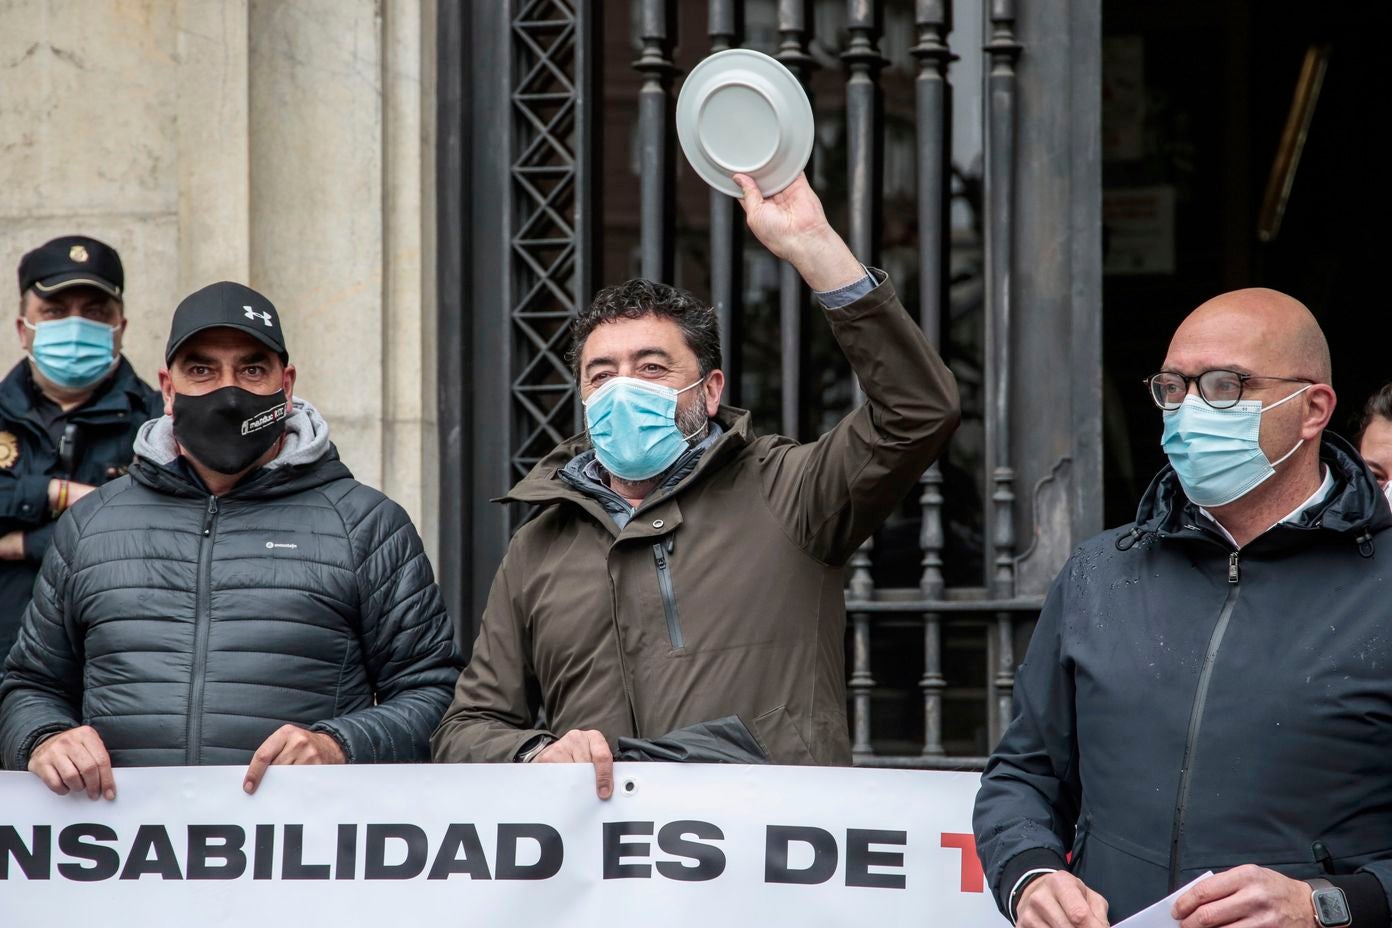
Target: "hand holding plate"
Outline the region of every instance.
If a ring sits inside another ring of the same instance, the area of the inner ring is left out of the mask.
[[[774,255],[792,264],[811,288],[817,291],[829,291],[852,283],[864,276],[864,268],[851,252],[845,242],[829,225],[819,199],[808,183],[804,174],[800,174],[787,188],[767,198],[760,194],[757,184],[748,175],[736,174],[732,177],[744,193],[740,201],[751,231]]]

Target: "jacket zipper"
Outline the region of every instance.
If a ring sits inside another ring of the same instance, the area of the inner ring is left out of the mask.
[[[1217,621],[1211,634],[1199,678],[1188,727],[1182,763],[1173,824],[1169,864],[1169,885],[1171,892],[1179,887],[1181,848],[1186,808],[1189,796],[1191,771],[1196,761],[1196,744],[1216,658],[1240,593],[1241,574],[1238,551],[1234,550],[1229,554],[1227,579],[1229,584],[1226,596]]]
[[[657,570],[658,581],[662,600],[665,619],[670,642],[673,649],[681,649],[684,645],[684,638],[680,623],[671,575],[670,565],[663,541],[660,540],[652,546]]]
[[[199,573],[196,590],[195,636],[194,642],[186,752],[186,765],[198,765],[201,752],[201,733],[211,605],[211,563],[217,516],[219,511],[217,496],[210,496],[204,520],[199,550]]]

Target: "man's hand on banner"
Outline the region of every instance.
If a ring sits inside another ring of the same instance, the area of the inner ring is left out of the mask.
[[[328,734],[312,732],[291,724],[286,724],[274,732],[255,752],[244,782],[244,790],[249,794],[254,794],[270,765],[342,764],[346,762],[346,757],[337,740]]]
[[[1016,912],[1016,928],[1108,928],[1107,916],[1108,903],[1102,896],[1089,888],[1080,879],[1065,871],[1058,871],[1033,880],[1022,892]]]
[[[744,192],[740,201],[750,229],[771,253],[793,265],[814,291],[831,291],[856,282],[865,276],[865,268],[827,221],[821,202],[802,173],[784,190],[768,198],[763,197],[754,181],[745,174],[736,174],[732,177]]]
[[[535,758],[534,763],[594,763],[597,793],[600,799],[609,799],[613,791],[613,755],[603,734],[594,730],[571,730],[544,750]]]
[[[1285,876],[1272,870],[1251,865],[1243,865],[1205,879],[1175,901],[1171,915],[1185,928],[1216,928],[1239,923],[1256,928],[1310,928],[1316,924],[1309,884]]]
[[[44,739],[31,753],[27,769],[38,776],[56,794],[65,795],[72,791],[85,791],[92,800],[103,796],[112,801],[116,795],[111,762],[100,735],[90,726],[80,726]]]

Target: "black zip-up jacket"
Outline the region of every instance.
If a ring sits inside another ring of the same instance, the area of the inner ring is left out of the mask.
[[[1018,877],[1037,867],[1068,868],[1108,900],[1113,921],[1127,917],[1204,872],[1252,863],[1301,879],[1325,875],[1347,893],[1356,925],[1388,926],[1392,883],[1392,533],[1392,513],[1371,474],[1346,441],[1326,433],[1320,456],[1336,477],[1330,496],[1291,523],[1277,526],[1238,551],[1187,500],[1172,469],[1162,470],[1141,503],[1135,525],[1097,535],[1077,550],[1054,584],[1014,684],[1014,718],[987,766],[975,808],[975,835],[989,882],[1003,911]]]
[[[427,762],[429,736],[448,703],[461,663],[431,567],[409,517],[395,502],[354,480],[327,439],[327,428],[312,408],[297,398],[280,458],[223,496],[212,497],[177,467],[167,418],[150,423],[137,443],[138,456],[129,474],[85,498],[62,518],[0,686],[0,757],[8,769],[26,769],[32,746],[45,735],[85,723],[97,728],[116,766],[246,764],[259,744],[285,722],[334,735],[350,762]]]
[[[33,409],[34,388],[28,360],[19,362],[0,382],[0,536],[17,530],[24,533],[24,560],[0,561],[0,668],[18,633],[19,624],[55,527],[48,500],[48,483],[57,476],[97,487],[125,473],[131,461],[137,429],[146,421],[162,414],[161,395],[139,379],[125,357],[87,403],[64,417],[72,432],[71,448],[66,457]]]

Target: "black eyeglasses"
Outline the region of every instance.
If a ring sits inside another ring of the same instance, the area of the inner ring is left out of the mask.
[[[1147,378],[1143,381],[1149,387],[1154,403],[1163,410],[1175,410],[1181,406],[1187,394],[1190,383],[1197,383],[1200,397],[1213,409],[1226,409],[1235,406],[1241,399],[1247,383],[1253,380],[1270,380],[1311,384],[1316,382],[1305,378],[1276,377],[1246,374],[1230,370],[1217,369],[1207,371],[1192,377],[1173,371],[1162,371]]]

